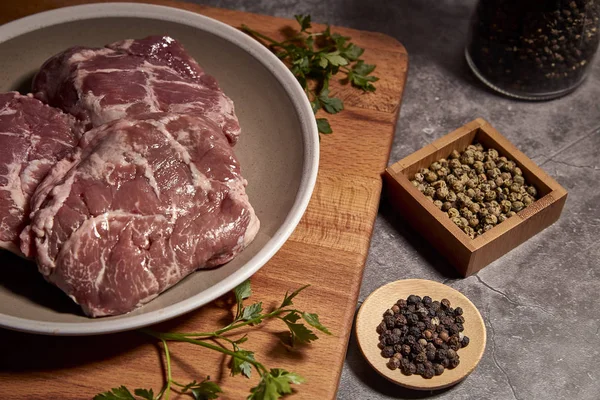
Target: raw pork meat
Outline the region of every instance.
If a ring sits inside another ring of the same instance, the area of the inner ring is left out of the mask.
[[[19,248],[19,234],[28,221],[30,199],[39,182],[44,178],[50,168],[76,145],[81,132],[76,126],[74,118],[48,106],[31,97],[23,96],[16,92],[0,93],[0,247],[21,255]]]
[[[219,126],[210,118],[178,114],[156,113],[129,119],[117,120],[85,133],[80,143],[80,149],[69,162],[58,163],[54,170],[39,187],[33,203],[41,205],[32,213],[32,224],[21,234],[24,251],[34,249],[40,272],[81,305],[85,313],[91,316],[101,316],[125,313],[149,301],[196,269],[220,265],[230,260],[252,241],[258,229],[259,223],[245,193],[246,182],[240,174],[239,165],[231,147]]]
[[[38,98],[73,115],[84,122],[88,128],[97,127],[109,121],[151,112],[166,112],[205,116],[213,120],[222,130],[233,145],[237,140],[240,130],[233,103],[219,88],[215,79],[205,73],[177,41],[169,37],[156,36],[138,40],[129,39],[100,48],[73,47],[49,59],[42,67],[34,79],[33,91]]]

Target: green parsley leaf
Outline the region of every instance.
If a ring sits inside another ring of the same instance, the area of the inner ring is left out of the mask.
[[[252,295],[250,280],[246,280],[235,288],[234,291],[235,296],[238,303],[242,303],[243,300],[246,299]]]
[[[310,325],[315,328],[324,333],[331,335],[331,332],[324,326],[320,323],[318,315],[314,313],[310,313],[304,312],[302,314],[303,319]]]
[[[206,379],[199,383],[194,380],[194,381],[188,384],[181,389],[181,393],[185,393],[189,390],[193,396],[195,400],[211,400],[216,399],[219,397],[218,393],[223,393],[223,392],[219,385],[209,380],[211,378],[207,377]]]
[[[326,134],[331,134],[332,130],[330,125],[327,119],[323,118],[317,118],[316,120],[319,133]]]
[[[231,371],[231,375],[233,376],[241,374],[249,378],[251,377],[252,368],[252,364],[244,360],[240,359],[236,357],[232,357]],[[255,361],[254,352],[244,350],[240,349],[236,349],[235,353],[239,355],[250,359]]]
[[[364,49],[360,47],[353,44],[350,44],[343,52],[346,58],[352,61],[358,60],[360,56],[364,53]]]
[[[325,58],[331,65],[336,66],[343,66],[348,64],[348,60],[342,56],[341,56],[339,51],[336,51],[332,52],[323,54],[323,58]]]
[[[135,395],[147,400],[155,400],[154,398],[154,394],[152,389],[146,390],[148,389],[138,389],[140,388],[136,389],[135,388],[134,393]]]
[[[353,86],[363,89],[365,91],[375,91],[375,87],[369,82],[374,82],[380,79],[369,74],[373,72],[375,68],[375,65],[365,64],[363,60],[358,60],[358,61],[351,70],[348,74],[348,77]]]
[[[315,98],[314,100],[310,102],[313,113],[315,113],[315,115],[320,108],[321,108],[321,104],[318,98]]]
[[[311,16],[309,15],[305,15],[299,14],[301,15],[296,15],[294,16],[296,20],[299,24],[300,26],[301,32],[305,31],[310,28],[311,28]]]
[[[262,308],[262,302],[259,302],[243,308],[241,318],[242,319],[246,321],[253,319],[258,318],[261,316]]]
[[[94,400],[135,400],[135,397],[131,393],[124,385],[117,388],[114,388],[110,391],[99,394],[94,397]]]
[[[318,98],[322,104],[325,111],[331,114],[335,114],[343,110],[344,108],[342,101],[338,98],[333,97],[329,97],[329,89],[324,88],[321,92]]]
[[[355,74],[367,76],[368,75],[374,71],[376,67],[375,65],[367,64],[365,64],[363,60],[359,60],[354,66],[352,70]]]
[[[300,323],[294,323],[290,322],[283,317],[283,320],[289,328],[292,338],[292,343],[297,342],[305,343],[309,343],[313,341],[318,339],[314,332],[307,328],[304,324]]]
[[[288,292],[286,292],[284,299],[282,303],[279,308],[283,308],[288,306],[293,305],[292,301],[299,293],[311,285],[305,285],[296,290],[290,294],[288,296]]]
[[[283,395],[292,393],[291,384],[300,384],[304,382],[304,378],[297,374],[288,372],[282,369],[271,369],[269,373],[263,375],[258,385],[251,389],[251,393],[247,400],[276,400],[282,397]]]
[[[234,341],[233,344],[237,344],[235,345],[241,344],[247,341],[248,339],[247,335],[245,335],[240,338]]]
[[[298,321],[301,317],[300,316],[297,312],[293,311],[294,312],[291,312],[284,317],[282,318],[286,321],[288,321],[294,323]]]

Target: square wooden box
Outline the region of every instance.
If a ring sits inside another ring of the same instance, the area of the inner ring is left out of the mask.
[[[559,218],[567,197],[567,191],[483,119],[479,118],[430,144],[387,168],[385,175],[386,189],[391,202],[409,223],[450,261],[460,274],[466,277],[476,272],[524,242],[553,223]],[[474,142],[478,142],[487,148],[494,148],[502,155],[515,162],[520,167],[527,182],[535,186],[539,194],[538,200],[515,215],[474,239],[470,238],[450,220],[446,213],[439,209],[411,184],[410,180],[419,169],[428,167],[431,163],[442,158],[447,158],[454,149],[461,151]]]

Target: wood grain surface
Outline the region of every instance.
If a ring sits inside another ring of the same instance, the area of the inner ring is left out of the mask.
[[[274,321],[254,329],[245,347],[267,366],[285,368],[303,375],[308,382],[296,388],[295,399],[331,399],[335,397],[354,315],[363,271],[381,193],[381,175],[387,164],[407,73],[408,59],[405,49],[397,40],[382,34],[335,27],[333,31],[349,36],[366,51],[363,57],[369,63],[377,64],[377,75],[381,78],[374,93],[362,94],[335,81],[331,91],[345,101],[346,110],[329,118],[335,134],[322,137],[320,168],[316,187],[307,211],[293,235],[271,261],[252,278],[253,301],[263,301],[266,307],[275,306],[285,292],[307,284],[312,284],[296,301],[298,308],[317,313],[335,335],[321,338],[313,344],[291,349],[280,342],[284,328]],[[160,348],[151,340],[136,332],[90,337],[47,337],[0,330],[0,399],[89,399],[97,393],[123,384],[131,388],[141,387],[159,389],[163,383],[163,362]],[[173,375],[179,381],[199,380],[208,375],[225,389],[222,399],[243,399],[258,379],[230,378],[226,358],[212,351],[174,342],[170,347],[172,353]],[[164,0],[147,2],[176,7],[199,13],[235,26],[245,23],[270,36],[282,36],[281,29],[296,24],[290,20]],[[204,331],[221,326],[231,317],[231,297],[226,296],[196,311],[154,327],[158,330]],[[35,0],[23,2],[0,1],[0,23],[50,9],[85,3],[79,0]]]
[[[438,282],[420,279],[406,279],[389,283],[377,289],[366,298],[357,314],[356,325],[356,335],[359,346],[365,357],[375,370],[387,379],[402,386],[417,390],[434,390],[446,388],[456,384],[466,378],[475,369],[482,357],[486,346],[486,330],[484,322],[478,310],[468,298],[458,291],[448,286]],[[470,341],[468,346],[457,351],[461,361],[455,369],[446,369],[441,375],[426,379],[416,374],[409,376],[404,375],[400,370],[390,370],[386,364],[389,360],[381,356],[381,351],[378,347],[379,336],[376,332],[376,327],[382,322],[384,313],[400,299],[407,299],[409,295],[429,296],[434,300],[440,301],[445,298],[449,300],[453,308],[459,307],[463,308],[464,326],[464,335],[469,337]]]

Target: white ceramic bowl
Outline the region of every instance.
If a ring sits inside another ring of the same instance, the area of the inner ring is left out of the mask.
[[[47,57],[74,45],[100,46],[124,38],[139,38],[154,34],[169,35],[179,40],[206,71],[216,77],[226,94],[233,99],[242,129],[242,135],[236,149],[244,175],[249,182],[247,192],[261,222],[261,229],[255,241],[232,262],[213,270],[196,272],[148,304],[126,315],[93,319],[83,316],[70,299],[42,279],[35,266],[7,253],[0,253],[0,326],[28,332],[59,335],[86,335],[117,332],[149,325],[186,313],[207,303],[229,291],[252,275],[269,260],[293,232],[306,208],[313,190],[318,170],[318,134],[312,111],[302,89],[288,69],[268,49],[235,28],[201,15],[168,7],[128,3],[105,3],[64,8],[28,17],[0,26],[0,91],[16,90],[27,91],[31,77]]]

